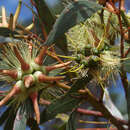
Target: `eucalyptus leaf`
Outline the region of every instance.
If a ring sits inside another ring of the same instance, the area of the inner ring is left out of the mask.
[[[104,94],[103,98],[103,102],[105,106],[113,116],[117,117],[123,120],[123,117],[121,113],[114,103],[113,103],[109,94],[109,92],[106,88],[104,91],[105,91]]]
[[[33,0],[35,1],[35,5],[38,12],[39,18],[38,20],[37,18],[38,22],[38,23],[42,23],[42,25],[44,25],[45,30],[47,33],[47,34],[52,30],[53,26],[54,22],[55,24],[56,19],[57,18],[53,16],[50,10],[45,1],[46,0]],[[67,53],[67,44],[65,35],[62,35],[58,40],[57,38],[56,44],[57,42],[57,47],[59,47],[66,55]],[[41,26],[38,27],[41,28]],[[44,12],[46,13],[43,13]]]
[[[66,130],[66,127],[67,123],[65,123],[59,127],[58,130]]]
[[[80,98],[76,98],[76,97],[80,97],[80,94],[77,93],[77,91],[85,86],[87,82],[88,83],[91,79],[92,77],[90,76],[88,77],[84,77],[80,79],[79,79],[73,84],[71,89],[70,89],[66,95],[64,95],[60,98],[51,103],[41,114],[41,123],[43,123],[49,120],[54,118],[58,113],[63,113],[67,112],[72,111],[72,109],[76,108],[78,105],[82,100]]]
[[[21,112],[22,106],[20,106],[18,110],[15,118],[13,130],[25,130],[26,128],[27,116],[27,112],[25,108],[25,110],[22,114]]]
[[[73,27],[75,25],[81,23],[79,22],[84,22],[86,19],[90,17],[96,12],[103,7],[101,7],[101,6],[94,2],[86,1],[76,1],[78,2],[74,2],[66,7],[63,11],[60,16],[55,23],[53,28],[48,37],[47,42],[46,40],[45,45],[50,45],[56,41],[57,39],[58,38],[66,32],[67,32],[69,28]]]
[[[70,116],[70,117],[66,126],[66,130],[76,130],[76,120],[77,112],[75,111],[73,111]]]
[[[60,99],[58,99],[53,103],[46,109],[41,113],[41,123],[43,123],[54,118],[58,113],[62,113],[70,111],[76,106],[79,104],[80,100],[78,99],[73,98],[68,95],[67,95],[65,96],[64,96]]]
[[[55,17],[51,14],[51,12],[46,3],[45,0],[34,0],[35,4],[39,17],[40,22],[44,25],[44,27],[47,32],[48,34],[52,28],[53,25],[55,21]]]
[[[13,128],[15,118],[16,114],[16,113],[12,108],[11,111],[8,116],[8,120],[7,118],[6,122],[4,126],[4,130],[12,130]]]

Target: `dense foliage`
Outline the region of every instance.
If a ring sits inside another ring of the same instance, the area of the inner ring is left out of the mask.
[[[2,42],[0,48],[0,70],[1,92],[0,90],[1,97],[0,106],[5,105],[7,109],[2,114],[0,118],[0,125],[4,125],[4,129],[24,130],[28,126],[33,130],[40,129],[38,125],[43,125],[50,120],[57,118],[62,119],[62,125],[57,127],[58,130],[76,130],[78,122],[86,122],[81,120],[79,114],[97,117],[102,117],[108,120],[105,122],[92,122],[97,124],[103,123],[102,127],[110,128],[115,127],[120,130],[130,129],[129,90],[129,82],[127,78],[127,74],[130,70],[129,64],[130,40],[130,17],[128,13],[126,13],[124,5],[125,0],[113,0],[115,1],[107,0],[98,0],[97,2],[93,2],[85,0],[64,1],[65,5],[65,9],[61,12],[56,21],[44,0],[30,0],[31,6],[35,7],[37,12],[33,11],[34,17],[33,23],[26,27],[24,27],[17,22],[21,9],[22,1],[20,0],[18,6],[14,15],[10,13],[10,17],[6,17],[6,12],[4,7],[2,7],[2,14],[0,26],[0,35],[9,39]],[[118,78],[120,76],[125,93],[125,97],[127,102],[127,111],[128,119],[124,119],[123,116],[110,99],[109,91],[106,89],[111,86]],[[119,5],[119,7],[116,6],[116,1]],[[85,121],[89,124],[90,122]]]

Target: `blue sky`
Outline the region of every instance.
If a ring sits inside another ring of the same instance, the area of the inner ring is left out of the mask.
[[[5,7],[8,15],[11,13],[13,13],[14,14],[17,7],[18,1],[20,0],[0,0],[0,7],[3,6]],[[30,19],[32,17],[32,13],[30,9],[28,8],[23,4],[22,3],[22,7],[21,12],[19,18],[20,21],[23,21],[25,19]],[[45,0],[50,7],[52,7],[55,3],[56,2],[59,0]],[[30,1],[31,0],[22,0],[23,2],[30,6],[30,3],[29,5]]]
[[[15,11],[19,0],[0,0],[0,8],[1,6],[5,6],[5,7],[9,16],[10,13],[14,13]],[[25,19],[28,19],[32,17],[32,13],[30,9],[28,9],[23,3],[22,7],[23,5],[20,15],[19,20],[22,21]],[[61,0],[59,0],[45,0],[50,7],[54,7],[52,6],[57,2]],[[127,12],[129,7],[130,9],[130,0],[126,0],[126,5],[125,5],[127,9]],[[24,2],[29,5],[30,1],[31,0],[21,0]]]
[[[0,0],[0,6],[4,6],[6,9],[8,16],[11,12],[12,13],[14,14],[17,7],[17,5],[19,0]],[[28,9],[25,5],[21,5],[23,6],[21,10],[20,17],[19,16],[20,20],[24,20],[24,18],[28,19],[28,18],[32,17],[32,13],[31,13],[30,9]],[[29,0],[22,0],[25,2],[28,4],[29,4]]]

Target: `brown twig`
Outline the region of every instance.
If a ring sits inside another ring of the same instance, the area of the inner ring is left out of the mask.
[[[42,21],[41,20],[38,9],[37,5],[34,3],[36,2],[34,2],[31,0],[30,0],[33,6],[35,6],[35,7],[37,11],[40,22],[42,30],[43,36],[46,42],[48,36],[47,31],[46,31],[44,22]]]
[[[42,30],[43,36],[46,42],[48,36],[46,31],[45,28],[44,23],[41,23]]]
[[[60,63],[64,63],[63,62],[55,53],[48,50],[46,51],[48,52],[46,52],[48,56],[50,56],[56,60]]]
[[[124,129],[121,125],[119,120],[118,120],[112,115],[111,114],[107,109],[102,102],[98,101],[88,89],[84,89],[86,90],[80,90],[78,91],[80,94],[87,95],[85,99],[85,100],[89,101],[90,105],[91,103],[93,107],[94,105],[94,109],[95,108],[104,114],[104,117],[111,121],[119,130],[124,130]],[[63,89],[63,87],[67,89],[71,89],[70,88],[69,86],[58,82],[58,86],[61,86]]]
[[[102,110],[103,112],[103,115],[102,112],[95,111],[83,109],[81,108],[77,108],[77,110],[75,110],[81,114],[85,115],[89,115],[101,117],[107,118],[105,117],[107,116],[105,114],[107,113],[108,114],[110,112],[107,112],[104,113],[104,111],[106,111],[106,107],[105,110]],[[128,125],[128,122],[124,120],[122,120],[118,118],[113,116],[110,114],[110,115],[107,115],[109,117],[111,115],[111,119],[110,121],[111,121],[115,120],[113,121],[117,123],[116,124]],[[40,100],[40,104],[47,105],[47,106],[51,104],[51,102],[41,98]],[[101,108],[102,106],[102,105],[101,106],[100,109],[104,109],[105,108]],[[125,128],[122,129],[122,126],[121,129],[118,130],[125,130],[123,129]],[[99,108],[100,104],[100,102],[98,106]],[[106,119],[110,119],[108,118]],[[103,106],[104,107],[104,104]]]
[[[77,112],[78,112],[84,115],[89,115],[93,116],[104,117],[104,116],[101,112],[90,110],[83,109],[81,108],[77,108]],[[122,120],[118,118],[115,117],[121,124],[128,125],[128,122],[124,120]]]
[[[39,103],[45,105],[50,105],[51,103],[51,102],[42,98],[41,97]]]
[[[21,25],[17,24],[16,27],[17,27],[23,31],[24,32],[18,32],[22,35],[19,35],[24,37],[25,36],[21,33],[26,33],[30,35],[26,38],[28,39],[30,38],[30,39],[34,37],[35,38],[43,43],[45,42],[45,41],[32,32],[26,29]],[[17,36],[17,35],[16,34],[16,36]]]
[[[34,7],[35,5],[35,4],[33,0],[30,0],[31,3]]]
[[[120,69],[121,72],[120,75],[123,87],[124,87],[125,95],[127,103],[127,110],[129,116],[130,110],[129,111],[129,106],[128,103],[129,105],[128,94],[128,81],[126,72],[125,72],[123,64],[122,65]],[[128,126],[129,128],[127,129],[130,129],[130,119],[128,119],[129,121]],[[128,117],[128,118],[129,118],[130,117]]]
[[[119,10],[117,14],[119,22],[120,28],[121,40],[120,44],[120,48],[121,58],[125,57],[124,56],[124,36],[122,23],[121,18],[120,12],[121,8],[121,0],[119,0]]]
[[[64,63],[56,54],[54,47],[54,43],[53,46],[52,44],[47,52],[47,54],[56,60],[60,63]]]
[[[106,118],[112,122],[110,123],[112,123],[120,130],[124,130],[123,126],[122,125],[124,124],[121,124],[122,120],[120,123],[120,119],[117,119],[113,116],[111,114],[104,105],[103,103],[98,101],[88,89],[84,89],[86,90],[79,90],[78,92],[81,94],[83,94],[83,99],[89,101],[90,105],[91,103],[93,107],[94,107],[101,112],[100,114],[98,113],[101,117],[101,113],[105,114],[104,115],[104,118]],[[62,87],[63,89],[63,87],[67,89],[69,89],[71,88],[67,85],[57,82],[58,86]]]
[[[87,101],[95,108],[99,111],[103,113],[104,117],[107,119],[119,129],[117,130],[125,130],[123,126],[121,125],[124,125],[120,123],[120,121],[115,118],[107,109],[102,102],[100,102],[95,98],[93,98],[95,97],[91,95],[89,91],[88,92],[86,98]]]
[[[81,114],[86,115],[90,115],[94,116],[103,117],[104,116],[101,112],[89,110],[84,109],[80,108],[77,108],[77,110],[75,110]]]
[[[123,27],[121,19],[121,13],[120,15],[121,10],[122,6],[121,8],[122,4],[122,2],[123,1],[119,0],[119,13],[117,13],[118,18],[119,22],[120,30],[121,39],[120,46],[120,50],[121,58],[124,58],[125,57],[124,50],[124,36]],[[128,110],[127,108],[128,114],[129,116],[130,111],[128,107],[129,106],[128,103],[129,105],[128,96],[128,82],[126,72],[125,72],[123,64],[122,65],[120,69],[121,71],[120,75],[123,87],[124,87],[126,99],[127,101],[127,106]],[[128,123],[128,129],[130,129],[130,119],[127,120],[129,120]]]

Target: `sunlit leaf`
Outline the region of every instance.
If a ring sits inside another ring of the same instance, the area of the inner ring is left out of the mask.
[[[103,98],[103,102],[105,106],[113,116],[115,116],[121,119],[123,119],[123,117],[121,113],[116,106],[112,101],[110,95],[109,96],[109,92],[106,88],[104,94]]]

